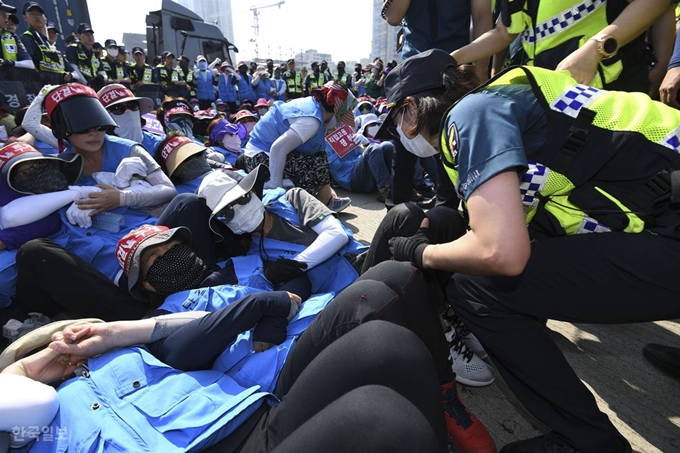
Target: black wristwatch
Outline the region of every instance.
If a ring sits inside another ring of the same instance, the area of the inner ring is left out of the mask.
[[[603,59],[607,59],[612,57],[616,55],[618,51],[618,42],[613,36],[606,34],[594,37],[590,40],[592,40],[598,43],[598,52],[602,55]]]

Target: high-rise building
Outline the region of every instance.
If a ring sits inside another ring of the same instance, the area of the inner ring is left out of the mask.
[[[401,61],[401,53],[396,51],[397,34],[401,26],[390,26],[381,16],[381,12],[383,4],[383,0],[373,0],[373,16],[371,60],[379,57],[386,63],[392,60]]]
[[[232,15],[231,0],[174,0],[174,1],[191,10],[201,17],[205,22],[217,25],[229,42],[234,43],[234,35]]]

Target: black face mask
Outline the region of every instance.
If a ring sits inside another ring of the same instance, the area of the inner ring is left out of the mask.
[[[51,161],[36,161],[29,170],[19,173],[13,172],[11,180],[13,186],[18,190],[35,194],[40,194],[60,191],[68,189],[68,179],[60,170],[59,163]]]
[[[202,175],[203,175],[211,170],[210,165],[202,154],[198,154],[191,157],[180,164],[172,174],[172,180],[177,184],[182,184],[197,178]]]
[[[163,255],[157,258],[153,264],[148,270],[145,279],[149,283],[153,286],[156,292],[162,295],[167,295],[186,290],[198,288],[210,271],[204,263],[191,249],[187,243],[180,243],[175,245]]]

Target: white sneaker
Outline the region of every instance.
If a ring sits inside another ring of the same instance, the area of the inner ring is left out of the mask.
[[[455,330],[459,336],[461,336],[466,345],[481,359],[485,359],[488,355],[479,341],[476,337],[467,327],[458,316],[454,314],[452,309],[450,307],[442,317],[445,324]]]
[[[334,196],[328,204],[328,208],[329,208],[336,213],[338,213],[349,207],[351,203],[351,199],[348,197],[340,197]]]
[[[449,358],[451,362],[453,371],[456,373],[456,382],[466,385],[476,387],[480,387],[487,386],[493,383],[495,379],[492,369],[469,348],[461,336],[457,335],[455,329],[452,329],[444,335],[451,346]]]
[[[15,319],[10,319],[3,327],[3,336],[13,342],[29,332],[52,322],[50,318],[40,313],[32,312],[28,314],[32,317],[20,322]]]

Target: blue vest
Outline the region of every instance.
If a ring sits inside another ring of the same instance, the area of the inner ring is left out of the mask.
[[[344,189],[347,190],[352,191],[351,182],[351,178],[353,170],[357,163],[361,155],[361,148],[357,147],[341,158],[336,154],[329,144],[326,150],[329,164],[331,177]]]
[[[215,145],[210,146],[213,150],[218,152],[225,156],[225,162],[227,162],[233,166],[236,164],[236,161],[240,155],[240,153],[236,153],[232,151],[226,149],[222,147]]]
[[[222,72],[219,77],[218,91],[220,99],[227,103],[231,102],[235,103],[238,101],[237,96],[236,88],[232,81],[234,76],[231,74],[227,75]]]
[[[283,79],[272,79],[272,82],[274,86],[274,88],[277,92],[281,92],[285,83]],[[286,98],[285,91],[283,95],[277,95],[273,96],[273,100],[285,101]]]
[[[175,186],[177,194],[188,193],[196,193],[202,181],[212,170],[210,170],[204,174],[192,180],[186,182],[182,184],[176,185]]]
[[[241,78],[237,83],[239,91],[239,102],[243,102],[245,99],[249,99],[255,103],[257,98],[250,81],[250,76],[241,76]]]
[[[199,70],[196,75],[195,79],[196,83],[196,87],[197,99],[202,100],[215,101],[214,83],[214,77],[211,71],[201,71]]]
[[[361,244],[353,238],[353,232],[343,225],[349,240],[339,252],[305,273],[312,283],[312,293],[319,293],[331,292],[337,294],[352,283],[358,278],[358,274],[349,262],[344,257],[345,253],[359,254],[369,248]],[[297,213],[285,197],[285,190],[280,189],[266,191],[263,201],[268,212],[279,216],[297,226],[301,226]],[[264,238],[263,245],[265,251],[270,260],[275,260],[281,257],[290,259],[306,249],[306,246],[277,240],[269,238]],[[261,238],[256,236],[252,236],[252,243],[247,255],[259,255],[259,250]]]
[[[37,139],[35,139],[34,147],[38,149],[41,153],[46,154],[58,154],[58,150],[50,145]]]
[[[257,98],[264,98],[268,100],[273,97],[267,92],[271,89],[271,81],[268,77],[263,80],[261,78],[259,82],[255,87]]]
[[[148,153],[151,157],[155,157],[156,149],[158,145],[162,142],[163,138],[155,134],[150,133],[146,131],[143,131],[143,139],[141,145]]]
[[[267,113],[255,126],[250,137],[250,143],[259,149],[263,150],[268,152],[275,141],[288,130],[290,126],[289,119],[303,117],[313,117],[317,119],[320,125],[319,129],[314,137],[300,146],[295,151],[304,154],[313,154],[326,149],[326,143],[323,125],[323,109],[315,99],[311,97],[293,99],[292,101],[285,103],[276,100]]]

